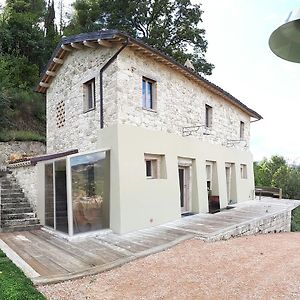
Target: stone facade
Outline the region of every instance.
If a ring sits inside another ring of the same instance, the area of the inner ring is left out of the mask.
[[[73,51],[62,66],[53,81],[47,92],[47,153],[52,153],[74,149],[79,149],[80,152],[85,151],[94,150],[100,125],[99,94],[99,72],[102,65],[112,56],[116,49],[105,48],[93,49],[88,48],[76,51]],[[117,116],[117,110],[116,105],[117,99],[116,88],[116,62],[105,72],[104,76],[105,110],[106,126],[116,122]],[[88,112],[84,113],[83,88],[83,84],[93,78],[96,79],[95,87],[96,101],[96,109]],[[56,123],[56,107],[63,99],[65,102],[65,125],[59,129]]]
[[[16,178],[18,183],[23,190],[25,195],[29,201],[32,207],[36,210],[37,203],[38,199],[37,192],[37,184],[38,180],[37,175],[37,170],[36,166],[25,166],[17,168],[11,169],[15,178]]]
[[[112,63],[104,73],[104,126],[108,127],[117,123],[182,135],[184,127],[197,126],[190,132],[195,137],[208,142],[243,150],[248,150],[250,135],[250,116],[226,100],[203,87],[198,83],[186,77],[175,70],[148,57],[138,54],[129,48],[125,48],[119,55],[116,61]],[[118,47],[75,50],[70,54],[60,69],[47,91],[47,153],[77,149],[81,152],[95,150],[100,130],[99,91],[99,71],[101,66],[117,51]],[[155,80],[157,109],[153,111],[143,109],[141,105],[142,89],[142,76]],[[96,84],[96,109],[83,114],[83,84],[94,77]],[[63,99],[65,103],[65,125],[60,128],[56,125],[56,107]],[[213,111],[212,126],[210,130],[205,129],[205,104],[211,105]],[[245,123],[245,141],[240,141],[240,121]]]
[[[194,81],[186,77],[180,73],[148,57],[137,54],[129,49],[127,49],[119,55],[118,64],[120,71],[118,74],[118,90],[122,91],[122,87],[126,87],[123,91],[118,94],[118,122],[121,124],[131,125],[181,135],[184,127],[188,127],[199,126],[199,129],[195,128],[195,132],[191,128],[191,134],[204,141],[220,144],[227,147],[232,147],[245,150],[249,148],[250,130],[250,117],[238,108],[220,96],[214,94]],[[146,77],[155,81],[157,107],[156,111],[152,111],[146,110],[141,107],[142,83],[142,77]],[[207,104],[212,107],[212,128],[208,130],[205,127],[205,105]],[[239,142],[240,136],[240,121],[243,121],[245,125],[245,142]]]
[[[210,237],[205,240],[212,242],[220,240],[225,240],[229,239],[233,237],[237,237],[258,234],[276,233],[283,232],[287,232],[291,231],[291,210],[287,209],[287,210],[277,213],[272,214],[262,217],[258,217],[250,222],[244,222],[246,223],[226,230],[226,232],[221,232]]]
[[[41,155],[45,153],[46,149],[45,144],[44,144],[40,142],[22,142],[14,141],[12,142],[0,142],[0,165],[6,165],[9,158],[11,154],[20,154],[37,155]]]

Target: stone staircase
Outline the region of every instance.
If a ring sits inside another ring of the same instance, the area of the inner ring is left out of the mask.
[[[12,175],[10,171],[0,172],[0,186],[1,184],[0,197],[1,210],[0,219],[0,232],[7,232],[16,231],[31,230],[40,228],[39,221],[30,203],[24,194],[23,190],[21,188],[18,184],[16,178]]]

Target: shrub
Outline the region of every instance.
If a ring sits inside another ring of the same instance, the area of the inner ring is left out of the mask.
[[[292,212],[291,225],[291,231],[296,232],[296,231],[300,231],[300,207],[295,208]]]

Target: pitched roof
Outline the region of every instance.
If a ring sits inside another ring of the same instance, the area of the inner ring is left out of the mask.
[[[103,31],[100,31],[88,33],[83,33],[76,35],[62,38],[60,42],[59,42],[41,76],[39,84],[34,90],[41,93],[46,93],[47,88],[50,86],[52,80],[68,55],[72,50],[81,49],[84,47],[91,47],[93,48],[98,46],[111,47],[113,44],[127,41],[129,47],[136,51],[140,52],[144,55],[150,56],[154,59],[182,73],[189,78],[197,82],[212,92],[222,97],[245,112],[250,116],[258,120],[262,119],[262,116],[248,107],[239,100],[221,88],[200,75],[191,69],[179,63],[169,56],[161,52],[137,39],[133,38],[126,34],[116,30],[107,30]]]

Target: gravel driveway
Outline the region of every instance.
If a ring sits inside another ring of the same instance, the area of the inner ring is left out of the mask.
[[[72,281],[51,285],[38,287],[40,291],[49,299],[66,299],[70,300],[93,299],[221,299],[300,299],[300,233],[282,233],[244,237],[212,243],[207,243],[195,239],[184,242],[166,251],[137,260],[108,272]]]

